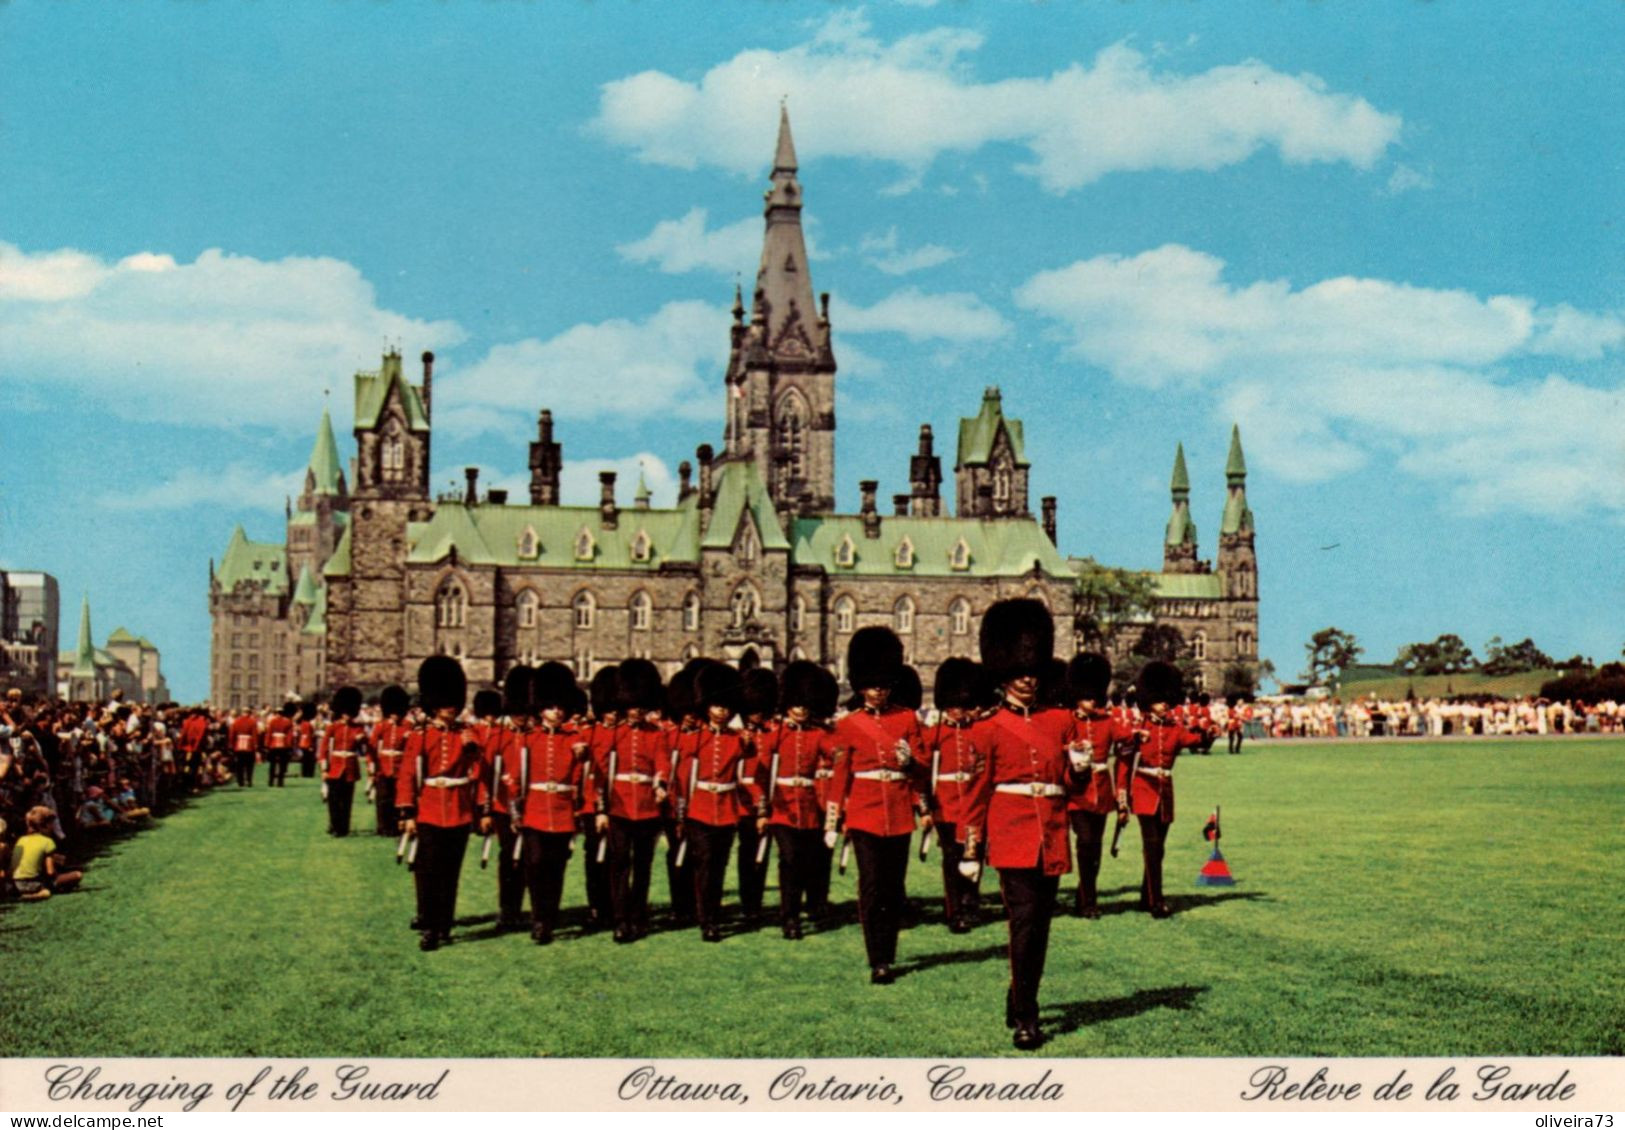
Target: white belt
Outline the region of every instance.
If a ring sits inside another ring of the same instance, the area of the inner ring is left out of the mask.
[[[393,756],[400,757],[403,751],[399,749],[382,749],[378,751],[381,757]]]
[[[1003,783],[995,785],[994,790],[999,793],[1036,797],[1062,797],[1066,795],[1066,790],[1060,785],[1050,784],[1039,782],[1025,782],[1021,783]]]
[[[697,781],[694,786],[699,790],[717,794],[733,791],[738,787],[736,782],[721,782]]]
[[[816,771],[815,777],[819,779],[827,779],[833,777],[833,770],[829,769],[820,769]]]
[[[1137,768],[1137,772],[1155,778],[1171,778],[1173,773],[1172,768],[1142,767]]]
[[[466,786],[472,782],[472,778],[466,777],[455,778],[441,777],[430,777],[423,782],[424,787],[451,788]]]
[[[814,779],[802,777],[782,777],[775,780],[776,787],[783,788],[806,787],[815,787],[816,783]]]
[[[613,780],[638,784],[651,784],[656,782],[656,778],[646,774],[638,773],[629,773],[621,774],[617,773]]]
[[[343,750],[329,750],[327,756],[330,758],[350,758],[356,756],[355,751]]]
[[[973,779],[973,774],[965,772],[939,774],[936,780],[939,782],[967,783]]]
[[[576,790],[573,785],[551,782],[530,783],[529,790],[534,791],[559,794],[572,793]]]
[[[886,769],[875,769],[877,770],[860,771],[853,774],[854,779],[863,780],[871,780],[885,782],[896,782],[906,780],[908,775],[901,771]]]

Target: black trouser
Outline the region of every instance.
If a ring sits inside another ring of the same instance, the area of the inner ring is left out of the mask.
[[[349,835],[355,786],[355,782],[343,779],[332,779],[324,782],[327,790],[327,804],[329,816],[329,830],[331,834],[342,837]]]
[[[527,828],[521,832],[523,839],[523,881],[530,894],[533,926],[551,931],[556,924],[571,846],[572,833],[550,833]],[[504,860],[511,860],[512,850],[510,835],[509,846],[504,852]],[[514,912],[517,916],[522,895],[515,898]]]
[[[809,915],[823,915],[828,910],[831,872],[837,850],[825,845],[821,831],[819,837],[811,849],[808,864],[808,876],[806,890],[806,907]]]
[[[871,967],[888,966],[895,962],[901,918],[906,905],[906,871],[913,838],[911,833],[893,836],[885,836],[854,830],[849,833],[858,865],[859,907],[867,954]]]
[[[780,892],[780,917],[784,924],[799,922],[805,893],[811,888],[814,877],[814,869],[820,861],[827,859],[827,851],[822,844],[823,834],[821,829],[798,829],[783,825],[771,825],[770,829],[778,855],[778,876]],[[827,866],[825,872],[827,885]]]
[[[248,752],[239,752],[234,755],[234,771],[237,783],[241,787],[251,787],[253,783],[256,755],[253,751]]]
[[[517,831],[509,813],[492,811],[491,816],[494,832],[497,838],[498,864],[497,874],[499,901],[499,921],[505,923],[515,922],[521,915],[526,885],[521,865],[513,856]],[[566,835],[566,850],[570,836]]]
[[[685,835],[689,842],[687,862],[693,874],[693,888],[698,922],[703,927],[719,926],[725,874],[736,831],[735,825],[714,826],[691,819],[687,823]]]
[[[1141,897],[1142,903],[1154,907],[1163,902],[1163,888],[1162,875],[1165,841],[1170,822],[1163,821],[1158,814],[1138,815],[1142,841],[1142,851],[1144,862],[1144,874]]]
[[[738,864],[737,871],[741,911],[747,915],[758,915],[762,909],[768,866],[765,859],[759,864],[756,859],[761,836],[757,830],[756,818],[754,814],[741,819],[738,823]]]
[[[1070,822],[1077,841],[1079,884],[1075,903],[1079,909],[1096,906],[1098,901],[1098,880],[1107,814],[1089,811],[1073,811],[1070,815]]]
[[[300,767],[300,776],[307,779],[315,777],[317,759],[315,749],[301,750]]]
[[[1009,957],[1011,970],[1010,1007],[1017,1024],[1035,1025],[1038,1021],[1038,992],[1044,969],[1054,905],[1059,885],[1059,875],[1045,875],[1040,868],[1000,869],[1000,886],[1008,917],[1009,939]]]
[[[414,873],[419,921],[423,930],[449,935],[454,920],[458,883],[471,829],[469,824],[448,828],[418,823],[417,828],[417,848]]]
[[[1229,732],[1228,737],[1228,752],[1231,754],[1237,754],[1241,751],[1244,735],[1242,729],[1236,729]]]
[[[391,777],[373,776],[371,783],[374,789],[375,825],[376,833],[381,836],[399,837],[399,825],[396,804],[396,781]]]
[[[974,921],[979,911],[979,883],[968,879],[957,870],[964,857],[964,847],[957,840],[957,825],[938,822],[934,827],[934,834],[940,847],[945,911],[945,918],[949,923]]]
[[[662,822],[668,841],[666,857],[666,869],[668,880],[668,888],[673,915],[684,925],[694,919],[694,890],[691,861],[685,856],[681,868],[677,863],[682,841],[681,835],[682,823],[674,818],[669,818]]]
[[[586,891],[593,922],[598,925],[610,922],[613,916],[608,862],[598,862],[598,852],[600,836],[596,829],[595,816],[589,814],[577,816],[577,826],[582,833]]]
[[[649,887],[652,862],[661,827],[659,818],[636,820],[612,816],[610,820],[608,858],[610,892],[614,923],[617,930],[646,930],[648,922]]]
[[[268,785],[274,787],[284,787],[292,751],[285,749],[271,751],[269,755],[268,780]]]

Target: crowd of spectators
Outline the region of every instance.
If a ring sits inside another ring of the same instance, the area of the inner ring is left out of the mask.
[[[1322,699],[1261,699],[1238,707],[1247,738],[1339,738],[1556,735],[1625,733],[1625,704],[1611,700],[1598,703],[1558,701],[1529,697],[1509,700],[1489,697],[1383,700],[1367,697],[1346,701],[1334,697]],[[1214,719],[1222,727],[1232,708],[1217,702],[1213,708]]]

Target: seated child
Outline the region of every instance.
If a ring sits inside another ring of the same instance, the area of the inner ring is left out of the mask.
[[[42,805],[29,809],[25,818],[29,833],[17,839],[12,852],[12,877],[22,901],[35,901],[49,898],[54,891],[66,891],[77,885],[82,877],[82,872],[59,870],[65,858],[56,854],[57,844],[47,833],[54,821],[54,812]]]

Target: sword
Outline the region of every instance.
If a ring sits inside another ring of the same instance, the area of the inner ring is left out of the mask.
[[[608,769],[605,782],[605,800],[604,809],[606,816],[612,806],[613,794],[618,765],[618,749],[611,749],[608,756]],[[608,843],[608,831],[600,834],[596,855],[596,862],[601,865],[605,863]]]
[[[941,752],[940,747],[933,748],[932,753],[927,801],[928,812],[935,808],[936,792],[940,772]],[[919,858],[922,863],[928,858],[934,825],[922,831],[919,849]]]
[[[529,753],[521,736],[520,747],[520,784],[519,793],[510,807],[510,828],[514,834],[514,845],[511,855],[512,863],[521,863],[523,840],[523,809],[528,798],[529,786]]]
[[[418,849],[419,842],[417,836],[412,836],[407,856],[407,863],[409,870],[415,870],[415,865]]]
[[[396,863],[400,864],[405,856],[409,842],[412,838],[408,833],[402,832],[398,842],[396,856]]]
[[[844,876],[847,870],[850,854],[851,845],[849,836],[843,832],[843,838],[838,863],[838,870],[839,874]]]
[[[770,760],[769,779],[765,806],[766,812],[770,813],[780,764],[780,754],[776,749]],[[761,866],[765,865],[770,841],[770,837],[764,832],[760,837],[756,854],[756,865]]]
[[[688,799],[693,793],[697,787],[697,780],[699,768],[699,758],[696,754],[691,764],[688,790],[679,800],[677,805],[679,830],[682,837],[678,850],[676,865],[679,869],[684,866],[688,844],[685,825]]]
[[[491,787],[491,801],[493,810],[501,787],[503,764],[502,753],[498,751],[493,756],[493,773]],[[487,869],[492,849],[493,833],[486,833],[483,839],[480,864],[481,869]]]

